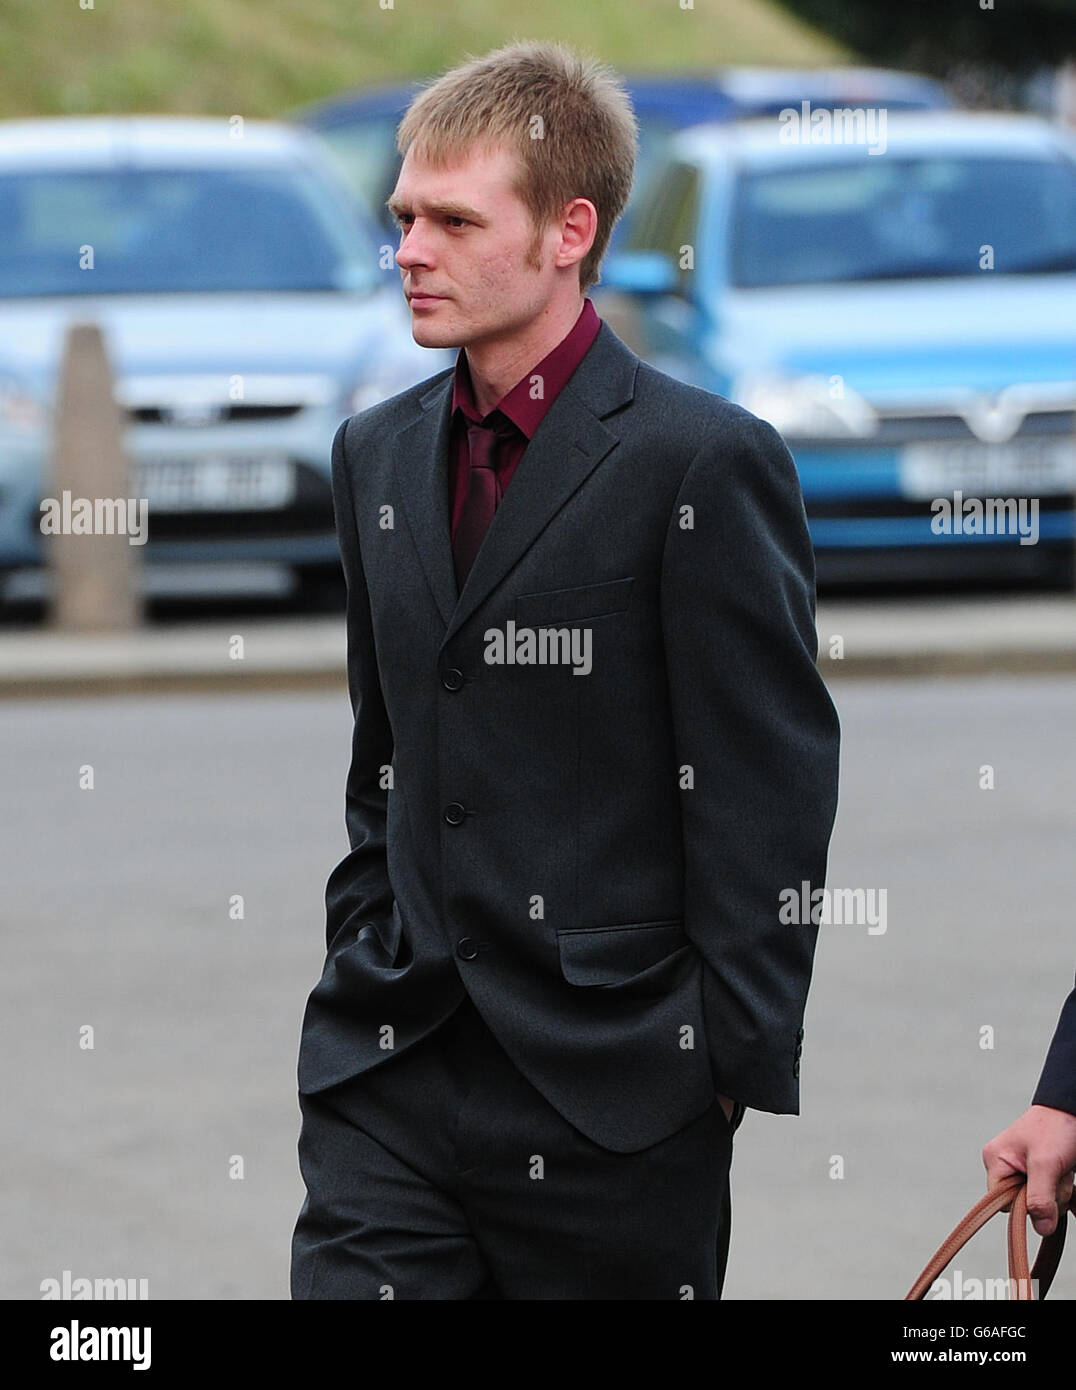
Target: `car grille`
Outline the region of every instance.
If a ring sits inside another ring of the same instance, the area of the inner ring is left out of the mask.
[[[211,423],[215,426],[228,423],[246,423],[270,420],[280,420],[295,416],[306,407],[300,403],[294,404],[236,403],[215,407],[215,414]],[[160,424],[171,425],[175,423],[170,409],[165,407],[144,406],[129,408],[126,413],[131,424]]]
[[[953,440],[974,440],[979,438],[961,415],[941,414],[883,413],[878,416],[878,428],[870,437],[870,444],[883,447],[923,441],[947,442]],[[1068,410],[1034,412],[1026,416],[1013,438],[1053,435],[1060,436],[1067,435],[1076,437],[1076,411]]]
[[[934,515],[930,500],[910,499],[888,494],[883,497],[873,496],[846,498],[805,499],[805,509],[809,519],[901,517],[921,517],[929,521]],[[1073,499],[1071,495],[1061,494],[1038,497],[1038,515],[1073,511]]]

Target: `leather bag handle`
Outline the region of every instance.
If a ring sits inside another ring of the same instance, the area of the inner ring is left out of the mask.
[[[1008,1265],[1010,1285],[1017,1300],[1032,1300],[1033,1281],[1038,1281],[1040,1300],[1045,1298],[1059,1264],[1065,1241],[1068,1213],[1076,1214],[1076,1196],[1061,1210],[1055,1231],[1042,1239],[1034,1267],[1029,1272],[1027,1238],[1027,1205],[1026,1174],[1018,1173],[1005,1178],[974,1205],[937,1249],[903,1301],[922,1300],[928,1290],[962,1248],[995,1214],[1009,1206],[1008,1239]]]

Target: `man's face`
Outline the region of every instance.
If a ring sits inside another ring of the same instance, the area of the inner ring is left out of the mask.
[[[438,171],[414,158],[409,149],[389,204],[401,225],[401,243],[396,255],[410,309],[414,341],[425,347],[453,347],[511,338],[536,319],[550,302],[559,281],[552,256],[562,237],[556,223],[546,228],[536,249],[534,228],[528,210],[510,186],[518,165],[516,154],[503,145],[491,151],[474,151],[450,167]]]

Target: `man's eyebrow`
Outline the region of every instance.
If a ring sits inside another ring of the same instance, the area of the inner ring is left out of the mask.
[[[457,217],[473,221],[484,221],[482,213],[466,205],[446,203],[426,204],[429,213]],[[411,210],[408,201],[390,196],[386,201],[386,206],[392,214],[398,216]]]

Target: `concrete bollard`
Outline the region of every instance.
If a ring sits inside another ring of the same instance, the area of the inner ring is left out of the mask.
[[[68,328],[57,390],[47,494],[41,521],[47,564],[53,580],[49,627],[66,631],[125,631],[141,624],[144,614],[141,580],[141,558],[148,518],[144,499],[136,499],[123,446],[123,417],[114,397],[111,370],[101,329],[96,323],[75,323]]]

